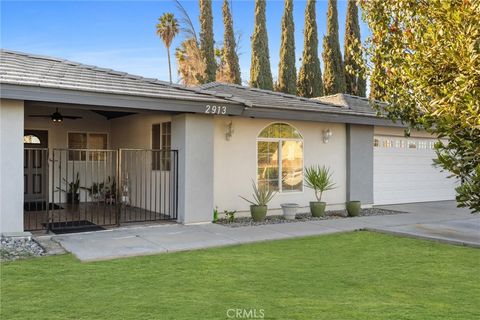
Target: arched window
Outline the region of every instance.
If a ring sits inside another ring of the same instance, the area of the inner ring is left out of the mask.
[[[303,191],[303,138],[296,128],[290,125],[283,123],[275,123],[268,126],[261,131],[257,139],[257,180],[259,187],[266,187],[280,192]]]
[[[26,144],[41,144],[41,142],[39,138],[36,135],[30,134],[26,135],[24,135],[23,139],[23,143]]]

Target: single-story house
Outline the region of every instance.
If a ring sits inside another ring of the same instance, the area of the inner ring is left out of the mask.
[[[341,209],[347,200],[360,200],[365,207],[373,205],[454,199],[455,182],[432,166],[434,138],[423,132],[412,132],[411,137],[404,137],[402,127],[376,115],[366,99],[343,94],[312,99],[230,84],[212,83],[196,88],[190,88],[112,70],[45,56],[2,50],[0,54],[0,197],[1,233],[7,233],[50,229],[60,226],[96,225],[113,226],[133,222],[171,220],[184,224],[211,222],[213,210],[237,210],[240,214],[248,212],[249,204],[238,196],[251,196],[251,181],[279,191],[269,206],[271,214],[277,212],[281,203],[294,202],[305,208],[314,198],[314,192],[304,186],[303,173],[306,167],[319,164],[331,167],[337,188],[323,195],[329,209]]]

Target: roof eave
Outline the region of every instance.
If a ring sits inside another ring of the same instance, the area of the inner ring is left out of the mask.
[[[240,115],[244,109],[243,105],[238,103],[211,98],[199,99],[185,99],[174,97],[157,96],[153,97],[148,96],[112,93],[92,91],[72,90],[39,86],[26,86],[2,83],[0,87],[0,98],[23,100],[51,102],[70,104],[80,104],[101,107],[135,108],[149,110],[182,112],[205,113],[206,104],[217,103],[228,106],[229,114],[234,115]]]

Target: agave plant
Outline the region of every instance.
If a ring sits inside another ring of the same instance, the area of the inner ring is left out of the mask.
[[[318,202],[321,202],[321,197],[322,199],[323,192],[334,189],[336,184],[332,182],[332,173],[329,168],[325,166],[321,166],[317,165],[318,166],[313,166],[305,168],[305,185],[309,188],[313,189]]]
[[[253,201],[241,196],[240,197],[253,205],[262,206],[266,206],[272,199],[275,196],[276,192],[265,187],[257,187],[254,181],[252,179],[253,195]]]
[[[79,172],[77,172],[74,181],[68,182],[64,177],[63,180],[66,187],[65,189],[61,188],[62,187],[57,187],[58,190],[63,192],[65,193],[74,194],[78,194],[81,187],[80,186]]]

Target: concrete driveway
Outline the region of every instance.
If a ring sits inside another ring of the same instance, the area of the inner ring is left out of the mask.
[[[480,247],[480,216],[474,216],[467,210],[456,208],[454,201],[385,206],[381,207],[409,213],[379,216],[368,216],[352,218],[289,223],[247,227],[231,228],[215,224],[193,225],[182,225],[176,224],[118,228],[110,230],[53,236],[53,240],[60,243],[67,251],[71,252],[82,261],[90,261],[142,255],[155,254],[241,244],[263,241],[352,231],[364,229],[434,240],[456,244]]]
[[[470,245],[468,246],[480,247],[480,215],[472,215],[467,208],[457,208],[454,201],[442,201],[440,202],[435,202],[404,204],[384,206],[378,206],[381,208],[409,212],[414,215],[418,220],[414,223],[400,223],[396,225],[388,225],[380,227],[367,228],[371,230],[394,234],[439,241],[455,244]]]

